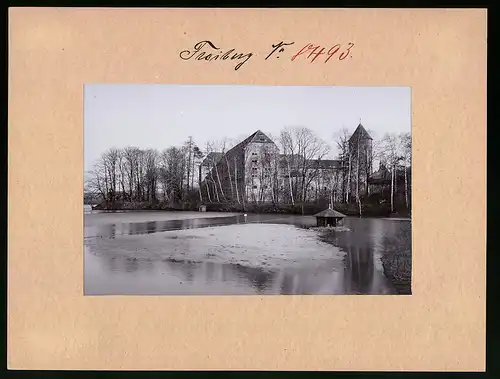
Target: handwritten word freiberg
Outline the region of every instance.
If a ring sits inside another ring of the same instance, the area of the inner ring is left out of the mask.
[[[216,47],[211,41],[205,40],[199,42],[195,44],[193,50],[185,50],[180,53],[180,58],[184,60],[194,59],[201,60],[211,61],[219,59],[224,60],[230,59],[231,60],[238,60],[245,59],[239,63],[235,66],[235,70],[237,70],[254,55],[251,53],[244,54],[242,53],[234,53],[235,49],[231,49],[223,53],[220,48]],[[208,52],[203,49],[207,47]]]

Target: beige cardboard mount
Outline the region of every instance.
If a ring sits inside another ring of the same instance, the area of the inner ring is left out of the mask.
[[[10,369],[106,369],[161,370],[223,369],[276,370],[419,370],[482,371],[485,363],[486,10],[367,9],[168,9],[11,8],[9,21],[8,326],[8,364]],[[413,296],[281,296],[217,297],[83,296],[83,89],[85,83],[246,84],[277,85],[411,86],[412,90],[413,182]],[[179,53],[208,38],[225,50],[255,54],[235,72],[233,62],[181,60]],[[323,63],[289,59],[300,47],[312,42],[326,47],[354,42],[350,58]],[[264,59],[275,43],[295,41],[279,59]]]

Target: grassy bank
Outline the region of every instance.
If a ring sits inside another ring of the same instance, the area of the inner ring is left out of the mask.
[[[407,230],[401,230],[398,232],[397,239],[405,242],[397,244],[387,244],[392,247],[385,251],[381,258],[385,274],[391,281],[399,294],[411,294],[412,255],[411,252],[411,229]],[[405,248],[401,248],[401,246],[408,246]]]

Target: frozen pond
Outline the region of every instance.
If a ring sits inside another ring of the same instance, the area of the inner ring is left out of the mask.
[[[410,249],[411,239],[400,237],[402,232],[411,232],[411,223],[405,219],[346,218],[345,223],[351,232],[336,232],[326,235],[308,227],[316,225],[314,217],[268,214],[249,214],[246,218],[242,214],[186,212],[86,212],[84,216],[85,276],[85,295],[206,295],[301,294],[395,294],[394,287],[384,274],[380,257],[387,249]]]

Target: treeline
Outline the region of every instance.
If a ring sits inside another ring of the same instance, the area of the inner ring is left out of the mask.
[[[411,207],[411,133],[387,134],[374,142],[369,149],[364,145],[349,143],[351,134],[344,128],[334,135],[330,144],[320,138],[308,128],[284,128],[278,136],[266,135],[277,144],[279,157],[278,164],[271,171],[260,170],[259,174],[269,196],[264,196],[264,192],[244,194],[244,188],[236,188],[238,176],[235,162],[223,161],[223,166],[227,166],[227,172],[219,172],[221,165],[219,159],[213,159],[210,163],[206,182],[199,169],[202,160],[212,152],[222,156],[239,142],[226,139],[216,142],[207,142],[202,150],[190,136],[183,145],[169,147],[161,151],[136,147],[112,148],[103,153],[90,171],[86,173],[85,192],[100,199],[100,208],[111,209],[197,209],[200,204],[207,204],[207,210],[221,210],[254,209],[258,211],[283,211],[308,213],[307,209],[315,209],[331,203],[350,214],[354,206],[359,214],[376,213],[376,207],[393,212],[409,211]],[[332,170],[321,165],[332,151],[332,145],[336,147],[338,164]],[[376,175],[380,182],[371,191],[367,179]],[[231,188],[225,187],[223,178],[228,175]],[[264,159],[262,164],[269,164],[272,160]],[[375,162],[379,162],[378,167],[373,167]]]
[[[178,205],[189,199],[198,183],[197,167],[204,155],[199,148],[190,137],[182,147],[169,147],[161,151],[154,149],[141,149],[137,147],[112,148],[103,153],[94,165],[91,171],[86,173],[85,191],[101,199],[101,207],[111,209],[126,206],[135,207],[139,204],[154,206],[160,203]]]

